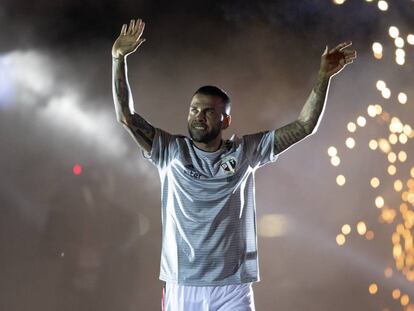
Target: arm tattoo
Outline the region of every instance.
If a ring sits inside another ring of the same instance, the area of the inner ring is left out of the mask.
[[[130,101],[132,101],[131,93],[127,78],[126,65],[124,58],[119,59],[113,58],[113,96],[115,107],[116,112],[118,120],[124,120],[126,115],[131,115],[130,106]]]
[[[132,131],[136,134],[140,136],[148,145],[148,146],[152,146],[152,142],[155,134],[155,130],[153,126],[152,126],[143,118],[137,114],[135,114],[131,122],[133,126],[133,127]]]
[[[328,91],[330,79],[319,75],[316,85],[313,89],[306,102],[300,114],[299,119],[303,124],[308,134],[311,134],[317,126],[324,109],[326,100],[326,96]]]
[[[285,150],[289,147],[312,133],[317,126],[325,106],[326,96],[329,86],[329,79],[322,76],[318,76],[317,84],[313,89],[306,102],[297,120],[275,131],[275,150],[279,153]]]
[[[126,60],[122,58],[119,59],[113,58],[113,96],[117,118],[120,122],[126,126],[139,145],[145,149],[151,148],[153,139],[155,134],[155,129],[143,118],[134,112],[132,94],[127,77],[127,71]]]
[[[280,128],[275,131],[275,153],[279,153],[285,150],[292,145],[307,136],[307,133],[302,123],[297,120]]]

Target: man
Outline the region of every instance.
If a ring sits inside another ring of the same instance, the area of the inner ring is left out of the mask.
[[[255,309],[252,282],[259,282],[254,187],[254,173],[260,167],[277,159],[278,155],[294,144],[315,132],[322,115],[330,78],[356,58],[356,52],[346,49],[352,42],[345,42],[330,50],[326,47],[321,57],[321,63],[317,81],[297,120],[278,129],[223,140],[222,133],[231,123],[230,100],[225,92],[214,86],[205,86],[196,91],[191,100],[188,118],[188,129],[190,137],[170,134],[150,124],[134,110],[130,87],[127,78],[126,57],[135,51],[146,40],[141,37],[145,26],[143,20],[139,19],[124,25],[112,48],[113,64],[113,93],[117,118],[142,149],[144,156],[156,166],[160,175],[162,192],[162,249],[160,271],[160,279],[165,281],[162,305],[163,310],[174,311],[246,311]]]

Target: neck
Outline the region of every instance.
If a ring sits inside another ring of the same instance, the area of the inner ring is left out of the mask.
[[[222,142],[222,138],[221,135],[218,135],[214,140],[207,143],[193,141],[194,145],[198,148],[204,151],[210,152],[214,152],[218,150],[220,147]]]

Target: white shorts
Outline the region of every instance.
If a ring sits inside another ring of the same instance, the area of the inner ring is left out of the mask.
[[[163,289],[162,310],[165,311],[255,311],[254,298],[252,286],[252,283],[246,283],[234,285],[218,286],[185,286],[172,283],[165,283]]]

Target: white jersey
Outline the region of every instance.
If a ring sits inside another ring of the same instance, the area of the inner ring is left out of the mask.
[[[156,128],[151,152],[143,155],[157,167],[161,182],[162,245],[160,271],[160,279],[169,282],[193,286],[213,286],[237,284],[259,281],[254,178],[256,169],[277,159],[274,149],[274,130],[233,138],[223,142],[219,150],[212,152],[207,152],[197,148],[189,137],[173,135]]]

